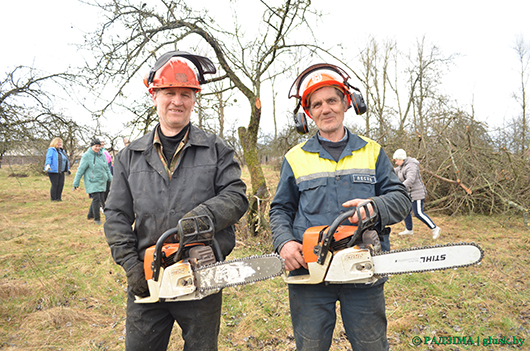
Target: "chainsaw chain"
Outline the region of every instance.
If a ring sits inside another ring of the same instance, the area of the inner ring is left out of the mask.
[[[473,242],[469,243],[463,242],[458,243],[438,244],[429,246],[415,247],[389,251],[384,251],[372,254],[372,256],[380,256],[402,252],[412,251],[435,248],[457,246],[463,245],[461,246],[469,245],[477,247],[480,251],[481,256],[477,262],[468,264],[448,267],[431,269],[419,270],[410,271],[402,272],[392,272],[381,274],[373,275],[377,278],[386,277],[392,275],[418,273],[430,272],[439,270],[454,269],[462,267],[465,267],[477,264],[481,264],[480,263],[484,255],[484,250],[480,246]]]
[[[242,262],[256,258],[276,257],[280,259],[282,266],[281,270],[279,272],[267,277],[260,278],[247,281],[243,283],[224,284],[223,286],[214,286],[198,289],[202,292],[209,290],[213,290],[236,286],[241,285],[251,284],[260,281],[271,279],[278,276],[282,275],[285,269],[285,264],[283,258],[282,260],[279,254],[273,253],[274,254],[259,255],[255,255],[242,258],[239,258],[228,261],[220,261],[209,265],[198,267],[192,270],[195,272],[199,272],[202,270],[209,269],[214,267],[223,265],[229,263]]]

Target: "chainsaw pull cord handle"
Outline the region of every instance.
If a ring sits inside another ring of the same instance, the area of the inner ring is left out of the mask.
[[[161,237],[158,239],[155,247],[152,268],[154,281],[158,281],[159,274],[162,260],[162,249],[167,239],[175,234],[179,234],[179,246],[175,258],[175,263],[181,260],[183,255],[183,251],[186,245],[190,241],[198,235],[210,232],[214,228],[212,219],[206,215],[202,215],[200,216],[184,218],[179,221],[176,228],[170,229],[163,233]],[[185,234],[182,225],[183,221],[193,221],[195,230],[191,233]],[[199,226],[197,220],[200,218],[206,218],[208,222],[208,229],[201,231],[199,230]],[[217,257],[220,253],[220,248],[215,238],[212,238],[215,257],[219,260],[222,260],[222,254],[220,255],[221,259]],[[192,240],[195,242],[200,242],[198,241]]]
[[[324,264],[327,254],[335,232],[342,223],[356,212],[359,219],[357,228],[347,245],[347,247],[353,246],[353,244],[365,229],[373,227],[376,223],[378,218],[378,212],[375,203],[371,200],[370,200],[341,214],[332,222],[322,240],[322,245],[319,251],[317,263],[321,265]],[[370,215],[368,204],[372,204],[374,212]],[[361,209],[364,209],[366,214],[366,218],[362,220]]]

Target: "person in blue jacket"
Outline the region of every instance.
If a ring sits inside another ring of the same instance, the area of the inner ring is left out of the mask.
[[[349,75],[339,67],[328,64],[319,64],[307,68],[297,79],[289,96],[298,98],[306,115],[312,118],[318,128],[316,135],[291,149],[285,156],[282,164],[279,183],[269,213],[274,248],[285,261],[286,269],[293,275],[308,274],[307,265],[302,254],[303,235],[308,227],[329,225],[341,214],[370,200],[374,202],[366,208],[377,218],[376,227],[382,250],[390,250],[388,226],[399,222],[405,218],[411,207],[411,200],[406,189],[394,172],[391,162],[380,145],[368,138],[351,133],[344,125],[345,112],[353,105],[358,115],[367,109],[359,91],[347,82]],[[389,346],[386,334],[387,324],[385,309],[384,286],[385,279],[375,279],[365,284],[288,284],[291,316],[297,351],[329,351],[336,322],[336,305],[339,300],[344,329],[354,351],[388,350]],[[342,224],[349,225],[359,223],[355,214]]]
[[[57,137],[52,140],[47,151],[44,170],[47,172],[51,183],[50,196],[52,201],[62,201],[62,195],[65,179],[65,173],[70,173],[69,161],[66,153],[63,148],[63,143],[62,139]]]
[[[101,143],[99,139],[93,139],[90,144],[90,147],[82,156],[73,184],[74,191],[79,187],[81,178],[84,176],[84,185],[86,193],[88,193],[92,199],[92,202],[87,217],[88,220],[93,219],[96,224],[101,225],[100,214],[100,207],[104,207],[104,198],[107,185],[107,181],[112,181],[112,175],[108,166],[105,155],[101,151]]]

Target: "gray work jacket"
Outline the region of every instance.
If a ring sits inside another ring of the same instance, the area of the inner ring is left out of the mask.
[[[156,244],[157,240],[166,230],[176,227],[180,219],[192,209],[197,214],[207,214],[213,220],[215,235],[224,256],[228,255],[235,245],[235,234],[233,226],[247,210],[246,184],[241,180],[241,168],[234,158],[234,150],[215,135],[207,133],[192,125],[189,131],[189,139],[182,151],[182,154],[170,181],[153,142],[154,131],[132,142],[116,156],[114,164],[114,179],[106,205],[105,211],[106,221],[104,227],[107,240],[114,260],[127,271],[144,258],[145,249]]]

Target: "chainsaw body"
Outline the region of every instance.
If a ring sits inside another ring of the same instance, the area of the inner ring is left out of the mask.
[[[154,303],[160,301],[168,302],[198,300],[218,292],[225,287],[248,284],[282,275],[285,269],[283,259],[276,254],[253,256],[228,261],[224,261],[220,248],[214,237],[214,228],[211,219],[207,216],[200,216],[180,220],[176,228],[166,231],[158,240],[156,245],[149,248],[145,251],[144,266],[144,272],[148,285],[150,296],[144,298],[136,297],[135,303]],[[183,225],[187,221],[193,221],[184,227],[195,229],[188,233],[184,232]],[[168,243],[169,239],[175,236],[179,237],[178,243]]]
[[[369,213],[367,205],[371,202],[366,202],[357,208],[344,213],[337,217],[330,226],[319,226],[308,228],[303,237],[303,256],[308,268],[309,274],[284,276],[284,280],[290,284],[317,284],[321,283],[336,284],[362,283],[370,284],[382,277],[395,274],[406,274],[464,267],[480,263],[484,253],[480,247],[474,243],[459,243],[411,248],[394,251],[381,252],[381,245],[377,232],[373,229],[377,219],[376,214],[359,221],[359,226],[340,225],[343,221],[350,217],[357,211],[358,218],[362,218],[360,209],[364,209],[364,213]]]
[[[148,285],[150,296],[144,298],[136,297],[136,303],[154,303],[162,300],[167,302],[197,300],[217,292],[221,289],[211,289],[204,292],[197,288],[195,276],[193,270],[199,267],[209,265],[222,260],[222,256],[213,235],[213,224],[209,216],[201,216],[182,219],[176,228],[168,230],[158,239],[157,244],[146,249],[144,260],[144,272]],[[185,233],[182,224],[186,221],[191,221],[196,230],[191,233]],[[208,228],[199,228],[198,218],[208,221]],[[179,243],[166,243],[168,239],[178,235]]]
[[[357,211],[358,218],[362,218],[360,209],[364,209],[365,213],[370,214],[368,204],[371,203],[375,210],[373,202],[367,202],[338,216],[330,226],[317,226],[308,228],[303,236],[303,257],[308,266],[309,274],[284,276],[284,280],[290,284],[317,284],[325,282],[331,284],[362,283],[372,283],[377,280],[374,276],[374,265],[372,261],[372,252],[380,249],[380,243],[376,232],[372,230],[377,220],[376,210],[373,215],[359,221],[359,226],[339,225]],[[362,237],[362,243],[358,242]]]

